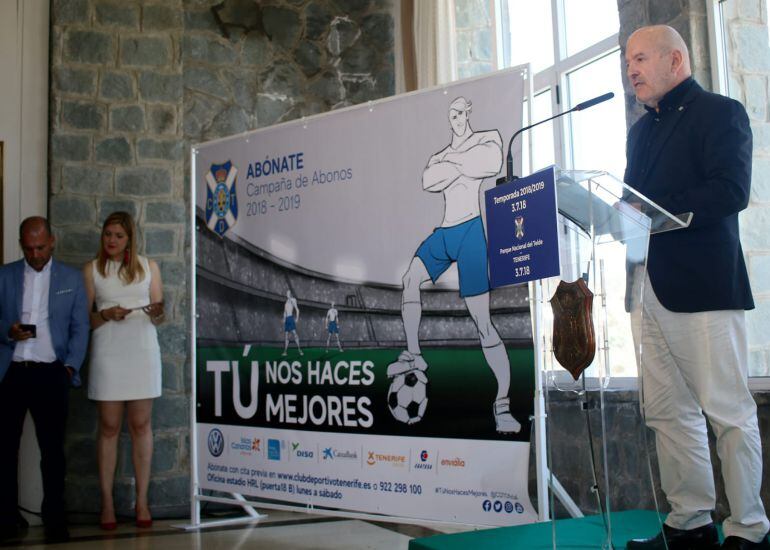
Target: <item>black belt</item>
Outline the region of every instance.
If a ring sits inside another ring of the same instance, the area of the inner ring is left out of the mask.
[[[61,365],[60,361],[57,360],[52,362],[46,362],[24,361],[12,361],[11,365],[14,365],[26,368],[41,368],[52,367]]]

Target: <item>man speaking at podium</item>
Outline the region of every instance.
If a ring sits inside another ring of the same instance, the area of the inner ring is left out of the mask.
[[[629,541],[627,548],[637,550],[664,549],[664,534],[670,549],[720,547],[711,514],[715,506],[715,490],[704,414],[715,434],[731,514],[722,525],[726,539],[721,548],[770,548],[765,534],[770,526],[759,494],[762,478],[762,456],[755,404],[747,384],[747,341],[744,311],[754,307],[739,237],[738,213],[747,207],[750,193],[752,138],[746,111],[738,101],[704,91],[692,77],[687,47],[679,34],[668,25],[639,28],[628,40],[625,54],[628,78],[638,101],[643,103],[647,112],[631,129],[628,136],[625,181],[672,214],[693,212],[692,224],[686,229],[656,234],[650,240],[646,273],[637,267],[635,282],[645,281],[641,366],[644,409],[647,425],[655,432],[662,487],[671,508],[660,534],[650,539]]]

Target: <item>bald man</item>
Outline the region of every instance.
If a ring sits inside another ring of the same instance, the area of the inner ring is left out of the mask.
[[[452,135],[449,145],[431,156],[422,175],[423,190],[444,195],[444,214],[442,222],[419,246],[403,278],[402,316],[407,343],[407,347],[387,369],[387,376],[392,377],[415,369],[425,371],[428,366],[421,354],[419,332],[422,310],[420,286],[430,280],[435,283],[453,263],[457,263],[460,293],[476,326],[484,356],[497,382],[497,393],[492,407],[496,430],[501,433],[512,434],[521,431],[521,425],[511,414],[508,394],[510,385],[510,365],[505,346],[491,320],[489,300],[490,285],[488,279],[486,241],[480,213],[479,190],[483,181],[498,174],[502,165],[502,138],[497,130],[473,131],[470,122],[472,103],[464,97],[457,97],[449,104],[448,120]]]
[[[0,267],[0,439],[4,447],[0,455],[0,542],[9,542],[21,534],[26,523],[18,513],[18,453],[25,415],[30,411],[40,449],[43,489],[42,514],[47,542],[63,542],[69,538],[66,522],[64,498],[65,466],[64,444],[69,386],[80,386],[79,371],[86,353],[90,329],[84,285],[80,271],[67,266],[52,259],[55,239],[45,218],[32,217],[24,220],[20,227],[20,245],[25,259]]]
[[[657,234],[650,238],[647,266],[630,266],[629,294],[638,297],[641,283],[645,283],[644,301],[633,305],[643,311],[641,326],[635,326],[635,337],[642,343],[641,368],[645,422],[655,433],[662,487],[671,508],[661,533],[651,539],[629,541],[628,549],[664,549],[664,535],[670,549],[720,547],[711,514],[715,506],[715,488],[707,437],[706,418],[715,433],[731,515],[722,524],[726,538],[721,548],[770,548],[766,536],[769,525],[759,493],[762,477],[762,457],[755,405],[747,383],[747,341],[744,311],[754,307],[739,236],[738,213],[748,205],[751,178],[752,138],[746,111],[738,101],[704,91],[692,77],[687,47],[679,34],[668,26],[651,26],[634,31],[626,45],[627,76],[638,101],[643,104],[647,112],[628,132],[626,182],[671,213],[693,212],[692,224],[687,229]]]

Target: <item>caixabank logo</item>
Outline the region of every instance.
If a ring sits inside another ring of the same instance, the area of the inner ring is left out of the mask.
[[[217,428],[213,428],[209,433],[207,439],[207,443],[208,449],[210,453],[213,457],[217,457],[221,456],[224,450],[225,444],[223,433]]]
[[[323,449],[323,454],[322,456],[323,460],[338,460],[359,461],[359,451],[355,449],[342,449],[334,447],[327,447]]]

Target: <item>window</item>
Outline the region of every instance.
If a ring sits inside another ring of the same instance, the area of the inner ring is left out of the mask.
[[[623,77],[618,36],[619,19],[616,0],[554,0],[533,2],[529,0],[496,0],[498,46],[497,69],[531,62],[534,75],[535,100],[533,104],[533,117],[535,121],[568,109],[581,102],[610,91],[616,93],[614,98],[587,111],[573,114],[534,129],[523,143],[526,152],[527,138],[532,139],[534,163],[531,169],[525,158],[524,174],[554,163],[564,168],[608,170],[621,178],[625,167],[625,105],[623,95]]]
[[[746,313],[749,350],[748,369],[751,389],[770,390],[770,337],[764,321],[770,308],[770,285],[766,274],[770,261],[770,239],[760,225],[769,211],[763,166],[767,163],[767,151],[770,147],[770,132],[766,132],[768,116],[766,82],[770,75],[770,29],[767,16],[768,4],[766,0],[745,4],[720,0],[711,0],[708,4],[712,83],[713,90],[742,102],[746,108],[754,135],[754,157],[752,193],[747,210],[741,213],[741,227],[743,250],[747,263],[756,309]],[[754,230],[747,235],[749,226]]]
[[[496,0],[498,69],[530,62],[534,71],[532,121],[547,119],[554,114],[568,110],[582,102],[611,91],[616,97],[585,111],[577,112],[536,127],[522,136],[523,163],[522,172],[527,174],[552,164],[568,169],[590,169],[605,170],[622,179],[625,168],[626,117],[623,84],[624,73],[618,38],[619,19],[616,0]],[[612,375],[614,387],[626,385],[619,378],[635,380],[636,364],[629,329],[627,337],[613,343]],[[607,284],[624,289],[626,273],[622,269],[617,280],[607,280]],[[623,266],[625,251],[623,245],[615,244],[612,252]],[[612,311],[608,313],[610,326],[615,318],[626,320],[624,311],[614,315]],[[532,143],[532,166],[527,155],[530,139]],[[594,366],[586,372],[588,377],[597,376]],[[528,124],[528,108],[524,105],[524,125]]]

